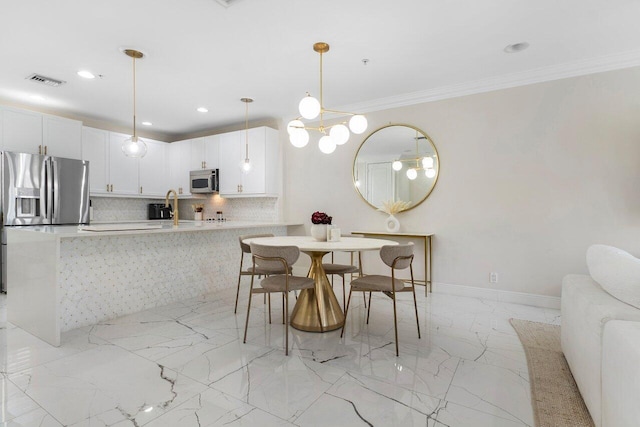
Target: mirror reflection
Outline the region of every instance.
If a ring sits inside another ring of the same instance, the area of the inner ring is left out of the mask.
[[[364,199],[372,206],[376,208],[382,208],[384,203],[401,202],[411,202],[406,210],[417,206],[425,200],[431,192],[437,181],[439,170],[439,160],[435,146],[427,134],[418,128],[408,125],[395,124],[386,126],[373,132],[364,140],[355,156],[353,167],[353,177],[355,188]]]

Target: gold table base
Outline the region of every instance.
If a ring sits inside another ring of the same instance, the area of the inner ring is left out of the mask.
[[[302,251],[311,257],[311,266],[307,277],[315,279],[315,285],[314,289],[306,289],[301,291],[291,315],[291,326],[302,331],[317,332],[325,332],[335,330],[341,328],[344,323],[344,314],[334,293],[330,283],[322,266],[322,258],[330,251]]]

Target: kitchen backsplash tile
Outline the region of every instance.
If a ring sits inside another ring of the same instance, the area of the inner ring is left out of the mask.
[[[180,219],[194,219],[193,204],[204,203],[204,218],[215,218],[217,211],[223,211],[223,217],[229,220],[256,221],[275,221],[280,220],[278,198],[222,198],[216,195],[212,195],[205,198],[183,199],[179,200]],[[143,199],[131,198],[91,197],[94,215],[93,220],[97,222],[120,221],[138,221],[148,219],[148,203],[164,203],[164,199]]]

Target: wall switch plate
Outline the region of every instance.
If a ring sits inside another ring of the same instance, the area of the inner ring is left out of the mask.
[[[497,283],[498,281],[498,273],[496,272],[491,272],[490,275],[490,283]]]

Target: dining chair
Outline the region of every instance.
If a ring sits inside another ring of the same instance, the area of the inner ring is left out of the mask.
[[[367,275],[356,279],[351,282],[349,295],[345,312],[345,323],[342,328],[341,337],[343,336],[352,292],[380,292],[389,297],[393,302],[395,338],[396,356],[399,356],[397,312],[396,294],[403,292],[412,292],[414,301],[414,305],[418,335],[419,340],[421,337],[418,317],[417,302],[415,292],[415,286],[412,266],[414,247],[413,243],[393,245],[385,245],[380,250],[380,256],[383,262],[391,268],[391,276],[379,275]],[[406,269],[408,267],[410,271],[410,286],[403,280],[396,278],[396,270]],[[368,324],[371,307],[371,299],[369,299],[369,305],[367,311],[367,322]]]
[[[342,278],[343,298],[343,310],[346,306],[346,298],[345,275],[350,274],[358,273],[358,277],[362,277],[362,261],[361,252],[352,252],[351,250],[350,254],[351,260],[351,264],[338,264],[334,263],[334,252],[331,252],[331,262],[322,264],[324,270],[327,276],[332,275],[331,284],[333,288],[333,275],[337,275]],[[358,264],[354,265],[354,255],[357,253],[358,257]],[[365,309],[366,307],[366,296],[364,296]]]
[[[234,310],[234,314],[237,313],[237,310],[241,281],[242,276],[252,276],[254,266],[253,266],[243,270],[244,258],[245,254],[251,254],[251,249],[249,244],[243,241],[253,238],[268,237],[274,237],[274,234],[253,234],[251,235],[243,235],[239,236],[239,241],[241,249],[241,255],[238,277],[236,297]],[[283,274],[285,270],[282,270],[280,265],[278,265],[274,268],[263,269],[259,268],[256,270],[256,274],[260,275]],[[271,314],[270,305],[270,300],[269,303],[269,314]]]
[[[297,290],[310,289],[314,289],[315,280],[307,277],[293,276],[291,267],[298,260],[300,252],[297,246],[269,246],[252,243],[250,245],[253,263],[253,268],[243,343],[246,343],[247,332],[250,315],[252,296],[255,293],[269,294],[274,293],[282,293],[285,301],[285,309],[283,314],[285,327],[285,354],[288,355],[288,348],[289,336],[288,332],[289,320],[289,292]],[[254,286],[255,277],[259,270],[266,271],[274,271],[277,269],[286,273],[281,274],[269,275],[260,280],[258,288]]]

